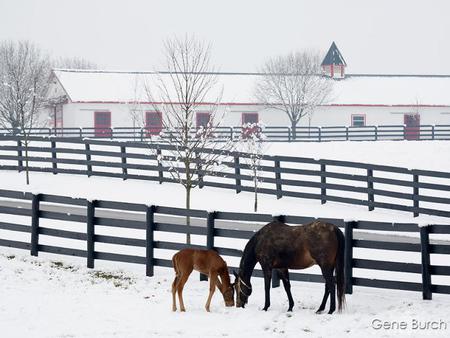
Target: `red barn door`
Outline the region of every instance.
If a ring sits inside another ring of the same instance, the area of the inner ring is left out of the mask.
[[[405,135],[404,136],[406,140],[416,140],[420,139],[420,115],[418,114],[404,114]]]
[[[111,137],[111,112],[95,112],[94,115],[94,119],[95,137]]]

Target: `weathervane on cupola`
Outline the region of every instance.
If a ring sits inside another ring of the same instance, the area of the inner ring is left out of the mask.
[[[330,77],[336,79],[343,79],[345,76],[345,71],[346,63],[341,53],[337,47],[334,41],[333,41],[321,65],[322,69],[322,75]]]

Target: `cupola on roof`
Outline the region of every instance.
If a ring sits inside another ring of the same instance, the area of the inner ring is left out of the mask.
[[[340,65],[347,66],[347,65],[341,53],[337,47],[334,41],[333,41],[323,61],[322,62],[321,66],[334,65]]]

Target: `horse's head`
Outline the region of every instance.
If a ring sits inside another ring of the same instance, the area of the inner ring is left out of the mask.
[[[230,284],[230,286],[223,292],[223,296],[225,303],[225,304],[227,307],[231,307],[235,305],[234,298],[234,284]]]
[[[248,298],[251,294],[252,293],[252,289],[250,281],[247,281],[247,282],[243,280],[241,275],[240,274],[238,275],[234,270],[233,273],[235,277],[235,282],[233,283],[236,290],[236,307],[240,307],[244,308],[246,303],[248,302]]]

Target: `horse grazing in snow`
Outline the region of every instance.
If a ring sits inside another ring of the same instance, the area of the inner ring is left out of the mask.
[[[338,227],[332,224],[317,221],[301,226],[290,226],[278,221],[273,221],[262,228],[250,239],[245,248],[240,262],[239,273],[234,272],[235,277],[236,301],[236,307],[244,307],[253,290],[250,281],[255,265],[259,262],[263,270],[265,286],[265,304],[263,309],[267,310],[270,305],[270,285],[272,274],[272,269],[277,269],[288,297],[289,303],[288,311],[292,311],[294,303],[291,292],[288,269],[304,269],[316,264],[320,266],[325,282],[325,291],[322,302],[316,313],[322,312],[325,308],[329,294],[331,297],[329,315],[335,311],[335,297],[336,289],[333,273],[336,269],[336,278],[338,301],[338,309],[341,310],[345,301],[344,286],[344,236]]]
[[[210,281],[209,294],[205,307],[206,311],[210,312],[210,302],[217,286],[222,294],[227,307],[234,306],[234,286],[230,281],[227,264],[215,251],[211,250],[187,249],[183,249],[174,255],[172,259],[174,269],[176,274],[172,286],[173,305],[171,310],[176,311],[176,295],[177,291],[180,305],[180,310],[185,312],[185,308],[182,295],[183,288],[192,271],[195,270],[208,276]]]

